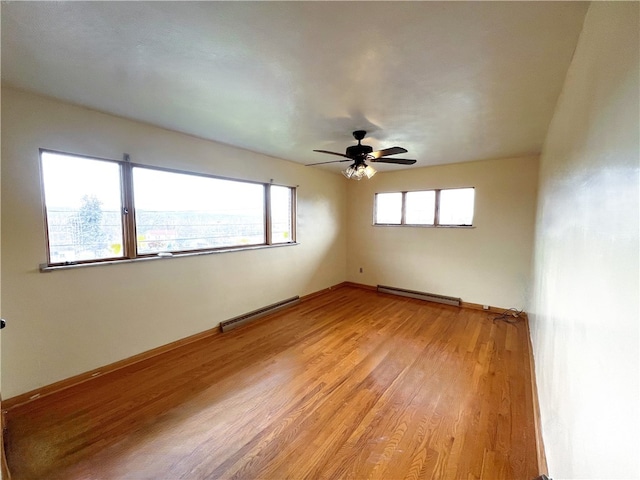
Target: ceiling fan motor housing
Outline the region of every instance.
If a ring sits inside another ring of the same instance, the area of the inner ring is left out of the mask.
[[[355,145],[347,147],[346,151],[346,155],[351,158],[363,157],[367,155],[373,151],[372,147],[367,145]]]
[[[362,130],[357,130],[352,133],[354,137],[358,142],[358,145],[348,147],[346,150],[346,156],[358,161],[363,161],[367,155],[373,151],[372,147],[365,145],[361,145],[361,141],[366,135],[366,131]]]

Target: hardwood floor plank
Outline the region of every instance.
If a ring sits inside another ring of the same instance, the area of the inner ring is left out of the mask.
[[[347,286],[335,289],[236,330],[200,340],[9,411],[7,455],[15,479],[189,479],[228,478],[391,479],[529,479],[537,476],[534,426],[526,323],[493,322],[485,312],[429,303]]]

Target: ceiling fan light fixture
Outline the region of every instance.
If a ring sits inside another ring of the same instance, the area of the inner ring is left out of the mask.
[[[369,179],[373,177],[377,172],[373,167],[367,165],[364,171],[365,176]]]
[[[348,179],[353,179],[358,181],[365,177],[369,179],[374,176],[377,172],[374,168],[363,163],[357,165],[354,163],[341,173]]]
[[[354,173],[355,173],[355,169],[353,166],[349,166],[349,167],[342,171],[342,173],[347,179],[351,179]]]

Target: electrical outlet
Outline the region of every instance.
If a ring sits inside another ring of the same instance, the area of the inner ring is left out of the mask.
[[[490,306],[489,308],[489,305],[483,305],[483,310],[489,310]]]

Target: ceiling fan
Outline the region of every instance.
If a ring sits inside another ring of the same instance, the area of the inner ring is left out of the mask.
[[[312,150],[316,152],[328,154],[344,157],[345,159],[316,163],[307,165],[310,166],[351,161],[352,165],[342,172],[344,176],[350,179],[360,180],[365,177],[370,178],[377,172],[373,167],[367,165],[366,162],[372,162],[408,165],[416,164],[416,160],[411,159],[385,158],[389,156],[407,152],[407,150],[401,147],[392,147],[385,149],[374,151],[371,146],[361,144],[361,140],[365,137],[367,131],[361,130],[353,131],[354,138],[358,141],[357,145],[347,147],[345,154],[324,150]]]

